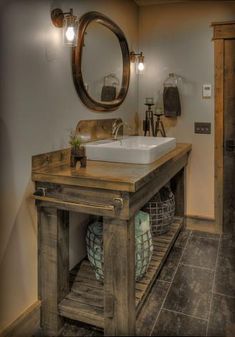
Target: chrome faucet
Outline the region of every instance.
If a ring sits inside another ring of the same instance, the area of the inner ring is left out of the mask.
[[[115,120],[112,126],[112,138],[115,140],[117,140],[119,129],[124,126],[126,126],[130,129],[132,129],[127,123],[120,120]]]

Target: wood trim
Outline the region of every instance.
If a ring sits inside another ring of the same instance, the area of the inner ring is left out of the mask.
[[[188,219],[192,219],[200,221],[215,222],[215,217],[211,217],[196,215],[190,214],[186,214],[186,218]]]
[[[235,38],[235,22],[227,22],[229,23],[219,24],[215,24],[213,25],[214,31],[213,39],[215,40],[218,39],[230,39]]]
[[[194,230],[207,233],[219,234],[219,233],[215,225],[215,219],[210,218],[206,218],[198,216],[186,216],[186,228],[190,230]]]
[[[211,24],[212,28],[214,26],[224,25],[228,25],[235,24],[235,21],[223,21],[221,22],[212,22]]]
[[[222,232],[223,228],[223,168],[224,164],[223,155],[223,148],[224,126],[224,68],[224,40],[223,39],[219,40],[215,40],[214,54],[215,60],[215,212],[216,228],[218,232]]]
[[[41,301],[37,301],[34,303],[27,309],[12,323],[6,328],[0,332],[0,336],[3,337],[29,337],[33,336],[33,334],[39,330],[40,326],[40,313]]]

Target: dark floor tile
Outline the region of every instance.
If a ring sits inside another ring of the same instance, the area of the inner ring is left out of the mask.
[[[219,256],[218,260],[218,264],[215,276],[215,292],[217,292],[228,296],[232,296],[235,297],[235,257],[223,256]]]
[[[235,236],[233,236],[229,234],[223,234],[221,238],[221,242],[219,251],[219,255],[225,256],[232,257],[235,259]]]
[[[228,235],[224,235],[221,240],[221,246],[220,244],[218,263],[216,272],[215,283],[215,292],[230,296],[235,296],[235,238]]]
[[[210,233],[206,232],[198,231],[193,230],[191,236],[201,237],[203,238],[207,238],[219,240],[220,239],[220,235],[218,234]]]
[[[176,247],[184,248],[188,239],[189,236],[191,232],[190,230],[185,229],[181,231],[174,245]]]
[[[180,265],[177,271],[170,289],[165,302],[164,308],[171,310],[180,312],[204,319],[208,318],[210,304],[213,279],[214,274],[212,271],[183,265]]]
[[[136,334],[140,336],[149,336],[152,330],[158,314],[167,292],[170,285],[170,284],[165,282],[157,281],[154,285],[146,302],[141,310],[141,312],[137,319],[136,324]]]
[[[169,282],[171,282],[173,278],[175,271],[176,270],[180,259],[182,254],[183,249],[179,247],[173,247],[162,269],[159,276],[158,277],[159,280],[163,280]]]
[[[216,240],[205,237],[205,238],[195,236],[191,236],[188,241],[187,245],[182,258],[182,263],[183,263],[195,266],[208,268],[213,269],[215,269],[217,255],[219,243],[219,240]]]
[[[88,325],[78,322],[70,320],[67,320],[67,321],[64,326],[63,330],[61,334],[61,337],[76,337],[85,336],[83,337],[104,336],[103,331],[96,329]]]
[[[154,328],[152,335],[155,336],[206,336],[206,332],[207,322],[204,320],[199,319],[183,315],[183,314],[172,312],[166,310],[162,310]]]
[[[215,295],[214,293],[212,302],[211,313],[209,321],[208,332],[208,336],[228,336],[230,337],[235,336],[235,298],[232,298],[216,294]]]
[[[170,283],[164,281],[171,281],[176,267],[179,261],[183,249],[188,241],[184,256],[183,263],[194,264],[209,268],[215,263],[215,251],[219,241],[216,236],[210,237],[211,234],[195,231],[184,230],[180,234],[170,254],[160,275],[162,281],[158,279],[153,286],[149,296],[141,311],[136,323],[137,327],[137,335],[148,336],[153,329],[152,335],[169,336],[206,336],[206,319],[208,318],[210,305],[211,302],[211,311],[208,328],[208,336],[226,336],[230,337],[235,336],[235,298],[228,297],[218,294],[213,294],[213,300],[211,301],[211,294],[214,272],[209,270],[189,266],[180,264],[171,286]],[[215,291],[231,295],[235,295],[235,239],[229,235],[222,235],[218,263],[215,281]],[[90,336],[103,336],[103,332],[99,330],[83,324],[69,320],[67,320],[61,336],[67,337]],[[169,290],[164,306],[156,322],[157,317],[168,290]],[[39,331],[34,337],[42,337]]]
[[[40,328],[33,334],[34,335],[30,337],[43,337],[43,333],[41,328]]]

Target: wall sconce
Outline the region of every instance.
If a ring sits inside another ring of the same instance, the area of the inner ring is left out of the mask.
[[[144,57],[143,52],[139,53],[136,53],[132,51],[130,54],[130,60],[132,63],[136,63],[136,69],[138,74],[144,73],[143,72],[145,67],[144,62]]]
[[[78,23],[77,16],[73,16],[73,8],[72,10],[71,8],[69,12],[63,12],[61,9],[57,8],[51,11],[51,19],[53,23],[56,27],[62,28],[63,26],[63,40],[65,45],[72,46],[76,46],[77,44],[77,37]]]

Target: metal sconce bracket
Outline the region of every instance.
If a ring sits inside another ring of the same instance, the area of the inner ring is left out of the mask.
[[[143,52],[137,53],[136,53],[133,51],[131,51],[130,54],[130,60],[132,63],[136,62],[137,58],[138,60],[138,62],[144,62],[144,57]]]
[[[73,8],[72,10],[71,8],[69,12],[64,12],[60,9],[58,8],[51,10],[51,19],[55,27],[62,28],[63,26],[64,19],[65,15],[68,15],[73,16]]]

